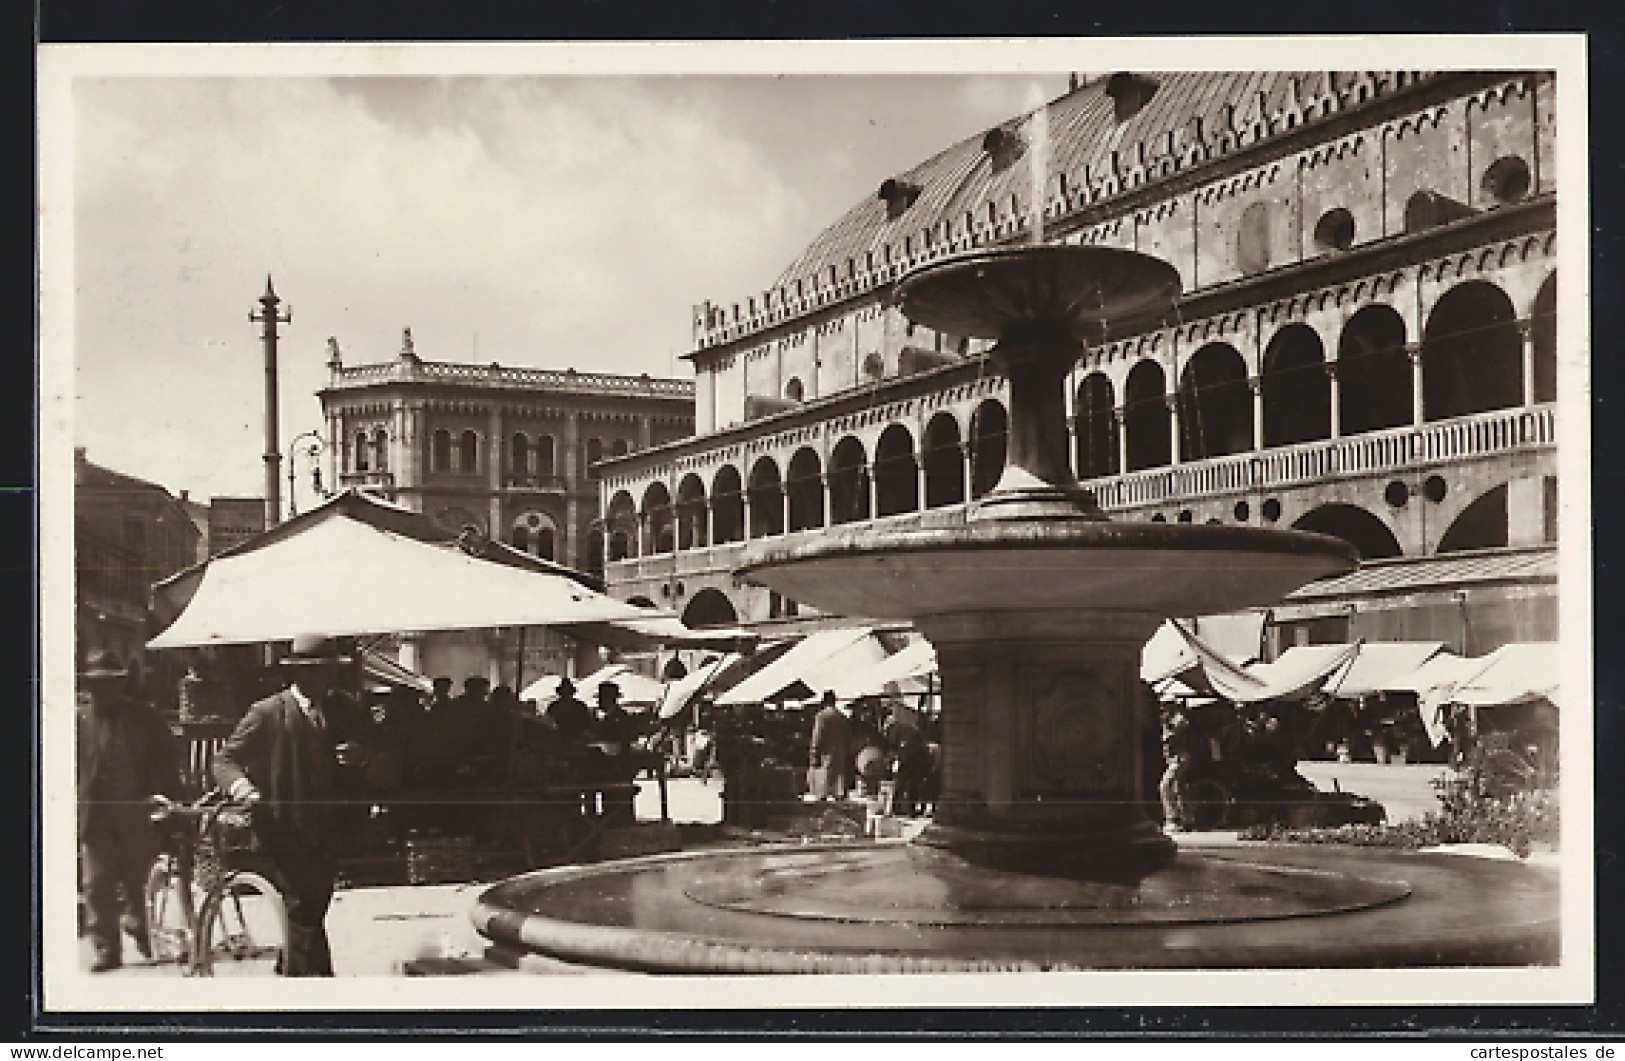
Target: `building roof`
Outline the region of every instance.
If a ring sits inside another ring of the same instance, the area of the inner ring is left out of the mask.
[[[1557,575],[1557,554],[1554,546],[1522,550],[1488,550],[1424,558],[1364,562],[1355,572],[1311,583],[1287,596],[1282,603],[1293,604],[1330,598],[1413,592],[1430,589],[1452,588],[1472,584],[1502,583],[1555,582]]]
[[[881,185],[818,235],[759,298],[730,316],[709,302],[696,320],[698,347],[705,348],[896,279],[908,266],[948,251],[1028,237],[1034,199],[1033,159],[1043,164],[1042,211],[1048,226],[1162,182],[1175,174],[1395,96],[1436,75],[1414,72],[1185,71],[1161,73],[1120,73],[1084,83],[1046,105],[1043,130],[1024,114],[958,142],[903,173],[876,175]]]
[[[472,388],[542,390],[560,394],[659,399],[692,403],[696,384],[690,379],[579,372],[573,368],[561,370],[505,366],[495,362],[485,365],[430,361],[404,356],[389,362],[354,365],[332,364],[329,384],[319,394],[351,389],[401,383],[448,385]]]

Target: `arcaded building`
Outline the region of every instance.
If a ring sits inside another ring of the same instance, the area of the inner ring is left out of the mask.
[[[1018,115],[901,173],[875,175],[876,191],[838,219],[762,291],[695,307],[695,434],[606,462],[601,481],[608,582],[616,595],[675,607],[690,623],[805,621],[808,609],[733,576],[751,539],[816,533],[834,523],[948,521],[995,482],[1003,465],[1006,393],[978,341],[913,326],[889,302],[894,284],[914,265],[973,248],[1041,241],[1127,246],[1169,260],[1183,279],[1176,321],[1090,350],[1077,361],[1068,398],[1075,470],[1112,518],[1293,527],[1345,537],[1367,562],[1359,573],[1297,592],[1271,614],[1274,644],[1435,638],[1474,655],[1506,642],[1556,639],[1556,220],[1554,76],[1544,72],[1120,73],[1082,82],[1034,116]]]

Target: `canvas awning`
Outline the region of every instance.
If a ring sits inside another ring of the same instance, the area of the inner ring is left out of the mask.
[[[1422,664],[1443,650],[1443,642],[1363,642],[1350,667],[1336,681],[1327,683],[1326,691],[1336,696],[1349,698],[1405,689],[1405,682]]]
[[[1544,698],[1557,704],[1559,680],[1559,646],[1555,643],[1512,643],[1497,649],[1485,658],[1485,666],[1465,681],[1456,685],[1449,698],[1453,702],[1483,707],[1516,704]]]
[[[580,624],[561,624],[556,628],[565,635],[622,652],[640,652],[667,646],[695,649],[708,649],[731,652],[749,652],[759,640],[759,635],[739,628],[690,628],[674,615],[654,614],[644,618]]]
[[[177,616],[149,645],[157,649],[289,640],[302,634],[348,635],[649,620],[649,613],[594,590],[582,575],[486,541],[468,549],[438,530],[421,514],[349,492],[153,587],[159,611]]]
[[[361,654],[363,671],[369,678],[393,686],[408,688],[427,693],[432,691],[432,682],[427,678],[410,670],[383,654],[373,649],[364,649]]]
[[[937,656],[933,647],[927,640],[919,639],[871,666],[840,675],[830,687],[841,701],[882,694],[889,683],[897,682],[902,692],[919,692],[927,688],[924,678],[937,672]]]
[[[682,678],[667,683],[664,694],[658,706],[657,715],[662,720],[674,718],[683,712],[705,689],[714,680],[743,657],[737,653],[727,653],[707,659]]]
[[[1293,660],[1288,652],[1272,663],[1243,666],[1227,659],[1209,647],[1178,622],[1172,624],[1200,660],[1202,672],[1208,686],[1222,698],[1238,703],[1300,699],[1323,688],[1327,681],[1351,663],[1359,645],[1327,646],[1332,652],[1301,653]]]
[[[717,704],[724,705],[812,698],[831,686],[845,672],[875,664],[886,657],[886,650],[868,626],[817,632],[807,636],[779,658],[718,697]]]
[[[598,686],[605,682],[613,682],[620,690],[620,701],[624,706],[647,707],[659,702],[664,692],[665,684],[635,671],[625,664],[613,663],[582,677],[570,679],[575,687],[577,697],[588,703],[596,702]],[[548,674],[526,686],[518,698],[523,701],[534,701],[542,712],[558,697],[558,686],[565,676]]]

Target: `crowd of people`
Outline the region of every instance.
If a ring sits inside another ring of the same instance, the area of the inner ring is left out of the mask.
[[[757,825],[766,803],[791,799],[802,789],[815,801],[839,801],[854,795],[876,798],[889,791],[891,813],[910,816],[929,813],[937,799],[941,757],[936,718],[908,705],[894,682],[878,697],[862,697],[842,704],[833,691],[823,691],[815,713],[773,712],[784,724],[775,725],[761,704],[747,703],[723,707],[707,701],[701,709],[695,768],[704,776],[714,768],[723,775],[723,822],[743,826]]]

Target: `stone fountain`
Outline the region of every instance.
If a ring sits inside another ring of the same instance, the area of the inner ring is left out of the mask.
[[[1109,521],[1069,470],[1064,381],[1088,345],[1149,327],[1169,314],[1180,287],[1173,267],[1149,255],[1108,247],[1042,245],[961,255],[924,266],[903,278],[895,295],[908,318],[939,331],[997,340],[989,355],[1010,384],[1008,459],[999,483],[956,522],[901,531],[858,526],[759,549],[742,570],[747,577],[831,614],[910,620],[937,649],[942,681],[943,794],[933,821],[915,841],[686,852],[525,874],[483,894],[475,924],[500,947],[589,964],[667,972],[869,972],[1079,968],[1182,968],[1522,964],[1557,960],[1556,879],[1524,866],[1386,851],[1276,845],[1183,853],[1144,812],[1141,766],[1148,710],[1138,675],[1140,649],[1164,618],[1229,612],[1272,603],[1312,579],[1353,570],[1357,555],[1342,540],[1294,531]]]

